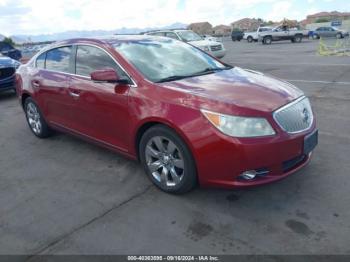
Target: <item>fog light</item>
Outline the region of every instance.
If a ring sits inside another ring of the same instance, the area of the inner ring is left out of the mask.
[[[252,180],[256,178],[257,174],[258,173],[254,170],[249,170],[251,171],[246,171],[241,174],[240,177],[246,180]]]

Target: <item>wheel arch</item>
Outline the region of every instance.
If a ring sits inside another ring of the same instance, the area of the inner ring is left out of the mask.
[[[162,125],[173,130],[185,143],[190,151],[191,154],[195,162],[196,170],[197,168],[196,161],[196,157],[194,151],[193,145],[191,144],[189,139],[182,130],[169,121],[159,118],[150,118],[152,119],[147,119],[140,123],[136,130],[134,137],[134,146],[135,154],[138,160],[140,160],[139,149],[139,145],[142,137],[145,132],[152,127],[158,125]]]
[[[27,98],[31,97],[31,95],[29,93],[25,92],[23,92],[21,96],[21,104],[23,109],[24,109],[25,101]]]

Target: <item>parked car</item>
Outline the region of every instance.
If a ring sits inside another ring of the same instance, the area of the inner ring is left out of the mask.
[[[218,58],[221,58],[225,56],[226,52],[226,51],[223,44],[219,42],[204,40],[201,36],[190,30],[181,29],[178,29],[174,30],[160,30],[142,33],[146,35],[162,36],[167,37],[185,42],[189,43],[214,56]]]
[[[234,29],[231,33],[231,37],[232,41],[241,41],[243,39],[243,35],[244,35],[243,31],[235,30]]]
[[[302,40],[304,36],[308,34],[308,31],[304,30],[299,30],[296,28],[289,28],[286,26],[279,26],[269,31],[263,32],[259,32],[258,37],[259,35],[259,40],[264,44],[270,44],[274,41],[278,41],[289,40],[293,43],[300,43]]]
[[[13,90],[16,91],[15,86],[15,74],[16,70],[20,65],[21,64],[17,61],[8,57],[6,57],[1,54],[0,55],[0,92],[9,90]]]
[[[270,27],[259,27],[256,31],[250,32],[244,32],[243,39],[248,40],[246,41],[250,43],[254,41],[257,42],[259,38],[259,33],[261,32],[265,32],[270,31],[274,28]]]
[[[76,39],[59,42],[40,52],[18,70],[17,79],[18,98],[24,110],[28,124],[34,135],[40,138],[49,137],[52,128],[69,133],[109,148],[141,162],[148,176],[155,185],[166,192],[183,193],[192,189],[198,183],[203,186],[216,186],[228,188],[254,186],[268,183],[282,179],[300,169],[310,161],[311,154],[317,143],[317,130],[309,99],[296,87],[288,83],[257,72],[230,66],[210,56],[206,53],[186,43],[162,37],[132,35],[101,39]]]
[[[209,35],[202,35],[202,38],[206,40],[217,42],[222,42],[222,39],[218,37],[216,37]]]
[[[16,60],[20,60],[22,57],[22,55],[20,51],[9,44],[5,42],[0,42],[0,53],[5,56],[9,57]]]
[[[320,27],[313,31],[312,36],[314,39],[318,39],[321,37],[335,37],[339,39],[342,38],[347,37],[349,36],[349,32],[345,30],[341,30],[336,28],[337,27]]]

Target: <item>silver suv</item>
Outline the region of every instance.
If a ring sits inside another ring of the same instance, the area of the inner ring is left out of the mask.
[[[206,40],[194,32],[190,30],[182,29],[177,29],[175,30],[163,30],[146,32],[143,34],[150,35],[168,37],[185,42],[187,42],[218,58],[221,58],[225,56],[226,52],[226,51],[223,44],[219,42]]]

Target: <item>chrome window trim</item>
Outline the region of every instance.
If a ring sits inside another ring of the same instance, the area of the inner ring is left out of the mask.
[[[97,45],[86,43],[75,43],[73,44],[65,44],[59,45],[46,49],[45,49],[37,54],[34,58],[34,67],[37,68],[37,60],[40,55],[51,50],[63,47],[67,47],[71,46],[72,48],[76,46],[77,48],[80,46],[89,46],[97,48],[101,50],[107,54],[121,69],[129,78],[131,81],[133,83],[128,85],[136,88],[137,86],[136,82],[134,80],[130,75],[111,54],[104,49],[100,47]],[[76,76],[91,80],[92,81],[90,77],[77,74],[74,74],[66,72],[57,71],[53,70],[49,70],[45,68],[38,68],[49,72],[53,72],[60,73],[72,76]],[[45,60],[45,64],[46,66],[46,62]]]
[[[284,127],[282,127],[276,118],[276,114],[283,110],[292,106],[307,98],[305,95],[302,95],[302,96],[291,102],[279,108],[273,112],[273,118],[274,120],[280,128],[284,131],[289,134],[297,134],[308,130],[311,129],[312,126],[314,121],[314,116],[312,111],[312,120],[307,128],[297,131],[291,132],[287,131]],[[310,106],[311,108],[311,103]]]

